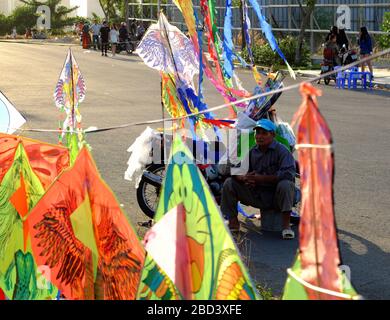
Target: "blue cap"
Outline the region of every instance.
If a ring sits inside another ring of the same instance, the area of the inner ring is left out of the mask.
[[[262,128],[267,131],[270,131],[275,132],[276,130],[276,125],[271,121],[267,119],[262,119],[258,121],[257,120],[256,125],[253,129],[254,131],[257,128]]]

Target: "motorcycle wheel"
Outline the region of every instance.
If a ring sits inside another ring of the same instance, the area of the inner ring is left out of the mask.
[[[141,209],[145,215],[152,219],[154,218],[155,212],[157,208],[158,200],[159,200],[160,188],[154,186],[150,184],[143,178],[142,178],[137,189],[136,195],[138,204]],[[165,173],[165,166],[162,164],[152,164],[145,169],[154,174],[164,177]]]

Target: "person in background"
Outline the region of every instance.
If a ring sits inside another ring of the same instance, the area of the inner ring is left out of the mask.
[[[89,49],[90,47],[91,41],[90,32],[89,34],[90,28],[88,22],[86,22],[83,27],[82,32],[82,45],[83,49]]]
[[[119,42],[125,44],[127,51],[129,48],[129,33],[127,29],[127,24],[124,22],[122,22],[119,31]]]
[[[108,45],[109,41],[110,29],[108,26],[106,21],[104,21],[102,26],[100,29],[101,47],[102,52],[102,56],[107,56]]]
[[[325,43],[329,41],[332,35],[336,35],[336,37],[338,37],[339,31],[337,26],[333,26],[329,33],[328,34],[325,39]]]
[[[372,44],[372,40],[368,32],[367,28],[363,26],[360,31],[358,43],[360,48],[360,57],[363,58],[369,57],[372,53],[373,49]],[[370,60],[361,64],[361,69],[363,73],[365,69],[365,65],[367,65],[373,78],[373,68]]]
[[[93,38],[93,44],[94,50],[98,50],[99,48],[99,35],[101,27],[101,25],[95,20],[90,29],[91,32],[92,30]]]
[[[328,60],[328,61],[332,62],[333,65],[336,66],[340,65],[341,63],[340,59],[338,55],[340,49],[338,46],[337,41],[337,37],[335,34],[331,34],[330,38],[325,45],[324,54],[324,59]]]
[[[137,24],[136,19],[133,19],[131,24],[130,25],[130,32],[133,37],[137,36],[136,35],[137,29]]]
[[[13,39],[16,39],[17,35],[17,31],[16,27],[13,27],[12,31],[11,36]]]
[[[116,54],[116,47],[118,43],[119,39],[119,33],[115,24],[113,24],[111,28],[110,33],[109,32],[111,46],[112,52],[112,56],[113,58]]]
[[[32,33],[31,28],[26,28],[25,37],[27,39],[33,38],[32,37]]]
[[[340,29],[337,38],[337,43],[339,48],[341,49],[345,44],[345,48],[348,52],[349,48],[349,41],[347,36],[345,32],[345,29]]]
[[[142,38],[145,32],[145,29],[142,22],[140,22],[137,28],[136,34],[137,38],[138,41],[139,39],[139,42]]]

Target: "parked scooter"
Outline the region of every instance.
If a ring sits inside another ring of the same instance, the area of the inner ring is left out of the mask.
[[[358,59],[357,51],[354,49],[347,50],[345,45],[345,43],[341,49],[340,48],[339,56],[341,63],[342,66],[344,66],[352,63],[357,61]]]
[[[321,75],[329,72],[334,70],[335,66],[344,66],[357,61],[358,59],[357,52],[353,49],[347,50],[344,44],[343,46],[339,51],[337,55],[335,55],[332,49],[325,48],[323,52],[324,57],[323,61],[321,65]],[[324,82],[327,86],[333,79],[336,83],[336,73],[328,76],[324,78]],[[319,79],[318,84],[321,83]]]
[[[124,51],[128,54],[132,54],[135,50],[138,45],[139,42],[135,37],[131,36],[130,35],[126,42],[122,42],[124,41],[118,43],[116,49],[116,53],[118,54],[123,51]]]

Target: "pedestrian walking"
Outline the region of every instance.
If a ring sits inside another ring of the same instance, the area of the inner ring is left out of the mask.
[[[99,43],[99,36],[100,30],[102,26],[95,20],[93,24],[92,24],[90,29],[92,33],[93,39],[93,44],[94,50],[98,50],[100,46]]]
[[[110,31],[110,38],[112,53],[113,58],[116,54],[116,47],[118,43],[119,39],[119,32],[115,24],[113,24]]]
[[[107,56],[107,53],[109,41],[110,28],[108,26],[106,21],[104,21],[102,26],[100,29],[101,47],[102,52],[102,56]]]

